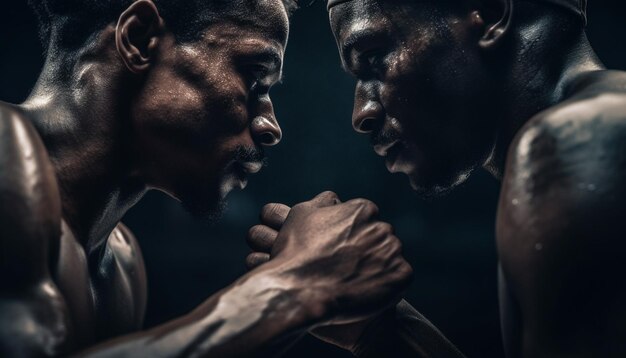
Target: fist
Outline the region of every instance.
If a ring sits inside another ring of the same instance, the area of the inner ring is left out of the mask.
[[[296,205],[292,208],[281,204],[267,204],[261,212],[261,224],[250,228],[248,242],[255,252],[247,256],[247,265],[252,269],[269,261],[296,284],[312,291],[310,297],[318,301],[311,304],[323,307],[325,323],[332,321],[344,323],[353,322],[372,315],[395,303],[410,281],[412,270],[401,254],[401,243],[394,234],[392,226],[377,220],[378,208],[369,200],[357,199],[342,203],[333,192],[325,192],[309,201]]]

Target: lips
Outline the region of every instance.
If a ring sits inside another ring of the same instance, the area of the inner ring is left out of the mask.
[[[387,154],[385,158],[386,166],[389,172],[394,173],[400,172],[404,172],[403,168],[398,165],[399,159],[405,147],[399,142],[394,145],[388,149]]]
[[[253,162],[250,161],[246,162],[235,162],[233,168],[234,178],[236,183],[234,184],[242,190],[247,186],[248,180],[248,175],[257,173],[263,168],[263,163],[259,162]]]
[[[394,140],[392,141],[384,144],[380,143],[375,144],[374,146],[374,150],[378,155],[382,157],[386,157],[388,154],[389,150],[399,143],[399,141],[398,140]]]
[[[239,165],[244,172],[248,174],[253,174],[257,173],[262,169],[263,165],[263,163],[259,162],[238,162]]]

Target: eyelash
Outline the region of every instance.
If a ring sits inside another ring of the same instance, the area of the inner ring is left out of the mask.
[[[380,65],[381,65],[385,54],[382,50],[378,49],[376,50],[370,50],[359,56],[358,64],[359,72],[369,72],[367,73],[375,72],[380,69]]]

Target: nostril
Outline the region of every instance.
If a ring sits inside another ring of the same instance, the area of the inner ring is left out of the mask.
[[[276,145],[281,140],[282,134],[281,130],[278,124],[275,120],[271,120],[263,116],[259,116],[254,119],[251,126],[252,132],[254,136],[259,143],[263,145],[270,146]]]
[[[376,119],[374,118],[369,117],[362,120],[359,126],[359,131],[367,133],[374,131]]]
[[[274,134],[268,132],[266,133],[261,134],[260,138],[260,142],[264,145],[266,145],[271,146],[276,144],[280,141],[279,140]]]
[[[377,130],[381,126],[384,119],[384,111],[381,104],[376,101],[370,100],[364,103],[360,101],[355,102],[355,108],[353,114],[353,126],[356,131],[362,133],[369,133]]]

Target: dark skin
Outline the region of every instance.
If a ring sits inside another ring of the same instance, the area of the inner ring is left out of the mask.
[[[366,199],[339,203],[334,193],[324,193],[292,209],[274,246],[275,261],[247,274],[209,298],[191,313],[149,330],[141,330],[146,301],[146,279],[140,248],[129,230],[119,220],[149,189],[161,190],[199,210],[214,208],[232,188],[245,186],[245,176],[261,169],[260,147],[275,145],[282,137],[268,91],[279,80],[288,32],[288,17],[281,0],[256,3],[248,21],[212,23],[197,42],[177,43],[152,1],[140,0],[129,6],[115,22],[105,26],[69,67],[64,52],[52,49],[38,83],[25,104],[0,104],[0,246],[2,254],[0,304],[0,356],[64,356],[71,354],[90,356],[258,356],[276,353],[276,343],[329,321],[354,321],[367,317],[393,302],[410,280],[411,268],[402,257],[400,245],[389,225],[376,220],[377,207]],[[72,68],[72,76],[61,76],[59,68]],[[264,215],[272,220],[273,212],[269,207]]]
[[[347,0],[331,4],[329,14],[344,68],[357,79],[353,120],[354,130],[371,136],[376,153],[386,158],[388,171],[406,173],[414,190],[429,195],[443,194],[466,180],[473,169],[484,168],[503,182],[497,218],[497,245],[500,262],[500,294],[503,338],[507,357],[623,357],[626,353],[625,307],[626,289],[623,278],[626,245],[622,239],[626,197],[622,184],[626,178],[626,73],[606,70],[594,53],[577,18],[556,8],[507,0],[460,1],[450,3]],[[406,356],[447,356],[440,342],[403,334],[414,327],[392,319],[373,318],[351,326],[335,326],[320,337],[358,354],[360,346],[375,336],[367,333],[368,327],[379,325],[383,331],[396,331],[406,345],[431,346],[432,351],[415,349]]]

